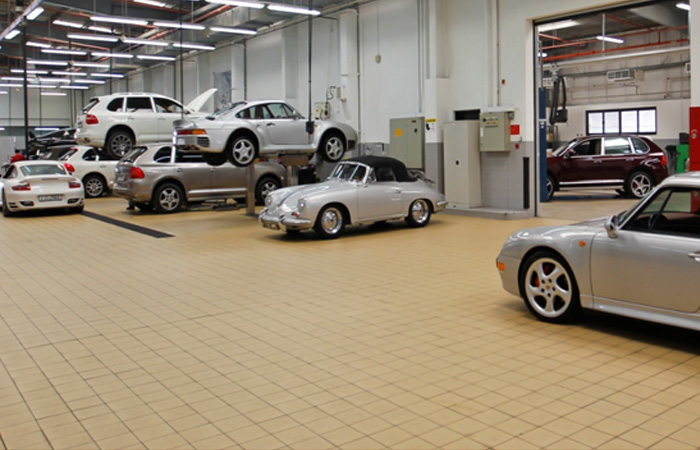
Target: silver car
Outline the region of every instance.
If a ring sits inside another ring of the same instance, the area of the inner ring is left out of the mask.
[[[187,203],[234,198],[243,200],[246,195],[246,170],[229,165],[213,167],[204,162],[201,155],[183,152],[168,144],[155,144],[132,149],[116,166],[116,176],[113,189],[114,196],[126,198],[141,210],[154,209],[159,212],[167,213],[177,211]],[[285,168],[279,164],[263,162],[255,165],[255,198],[261,204],[270,192],[285,184]]]
[[[179,148],[203,153],[208,163],[214,165],[220,165],[228,161],[237,166],[248,166],[259,156],[272,156],[287,153],[299,153],[312,154],[318,151],[320,157],[329,162],[339,162],[347,150],[355,147],[357,139],[356,131],[347,124],[328,120],[308,121],[295,109],[283,101],[256,101],[252,102],[238,102],[229,108],[221,110],[203,119],[178,121],[174,122],[174,142]]]
[[[443,210],[447,204],[444,198],[427,180],[407,170],[403,163],[393,158],[385,157],[363,156],[340,162],[326,181],[315,184],[283,188],[267,196],[265,207],[258,216],[264,228],[295,233],[312,228],[321,238],[334,238],[339,236],[346,225],[366,224],[404,219],[410,227],[421,227],[427,225],[432,214]]]
[[[519,231],[509,237],[497,259],[497,265],[505,291],[522,297],[530,311],[539,319],[550,322],[564,322],[572,318],[584,308],[682,327],[700,330],[700,171],[667,178],[651,193],[632,208],[618,215],[567,226],[538,227]]]

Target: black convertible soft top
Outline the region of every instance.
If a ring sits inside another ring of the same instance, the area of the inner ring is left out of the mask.
[[[358,157],[350,158],[346,161],[357,162],[370,166],[375,169],[376,173],[381,167],[388,167],[392,170],[397,181],[406,182],[414,181],[417,179],[410,173],[409,173],[404,163],[394,158],[383,156],[360,156]]]

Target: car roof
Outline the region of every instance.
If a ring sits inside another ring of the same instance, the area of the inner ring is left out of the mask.
[[[384,167],[388,167],[392,169],[397,181],[414,181],[415,179],[408,171],[405,165],[402,161],[391,157],[381,156],[370,156],[363,156],[355,157],[345,160],[349,162],[356,162],[364,164],[372,168],[377,169]]]
[[[164,98],[175,100],[165,95],[156,93],[148,92],[118,92],[114,93],[100,96],[95,96],[91,98],[95,98],[102,99],[122,96],[148,96]]]
[[[667,178],[660,183],[660,186],[671,187],[683,187],[700,188],[700,171],[691,172],[676,174],[671,176]]]

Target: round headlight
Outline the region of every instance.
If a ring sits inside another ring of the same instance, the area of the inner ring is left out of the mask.
[[[304,198],[300,198],[298,202],[298,209],[301,213],[305,207],[306,206],[306,202]]]
[[[265,198],[265,206],[268,207],[272,204],[272,197],[274,197],[270,194],[268,194]]]

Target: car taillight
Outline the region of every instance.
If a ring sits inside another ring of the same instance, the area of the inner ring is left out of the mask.
[[[81,188],[81,183],[77,181],[69,181],[68,185],[70,189],[77,189]]]
[[[27,183],[22,183],[24,184],[20,184],[13,186],[12,185],[12,190],[15,191],[29,191],[31,190],[31,186]]]
[[[662,167],[666,167],[667,163],[667,159],[666,155],[663,155],[660,163]]]
[[[206,131],[203,129],[180,129],[175,131],[178,136],[191,135],[205,135]]]
[[[68,163],[65,163],[64,165],[67,170],[71,173],[74,173],[75,171],[74,165],[73,167],[72,164]]]
[[[91,114],[87,114],[86,119],[86,124],[90,125],[99,123],[99,121],[96,116]]]
[[[141,168],[135,167],[131,167],[130,170],[129,174],[132,179],[142,179],[145,177],[144,173]]]

